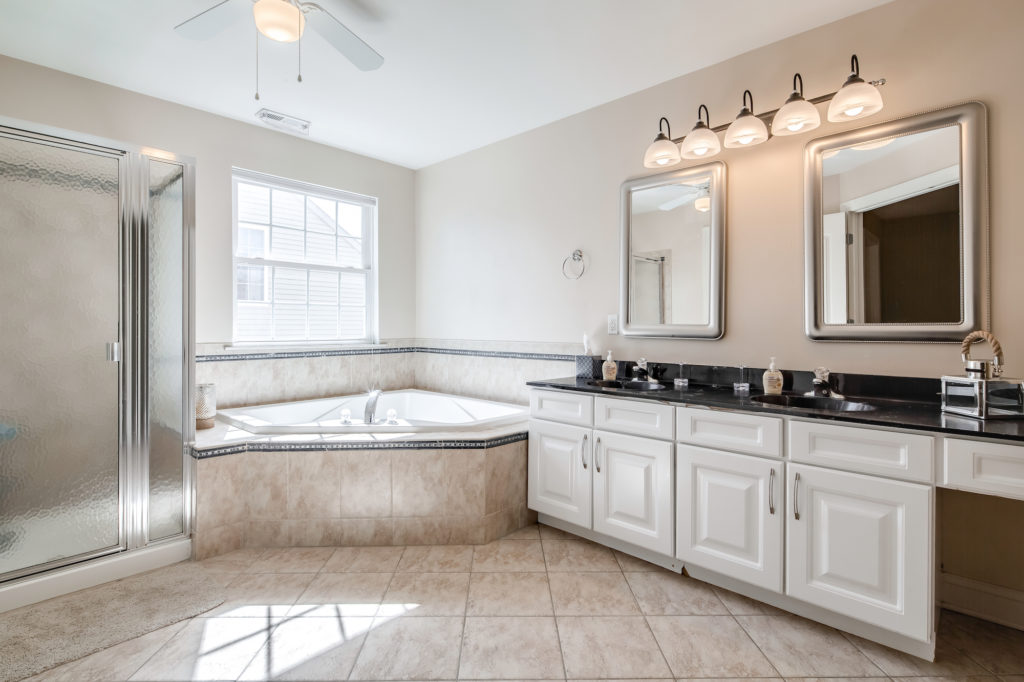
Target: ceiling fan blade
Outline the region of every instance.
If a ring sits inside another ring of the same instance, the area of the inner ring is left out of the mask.
[[[224,30],[238,19],[234,2],[230,0],[221,0],[220,2],[174,27],[175,31],[181,36],[195,40],[202,40],[210,38]]]
[[[310,3],[302,5],[310,9],[306,16],[308,24],[359,69],[363,71],[375,70],[382,65],[384,58],[326,10],[316,5]]]

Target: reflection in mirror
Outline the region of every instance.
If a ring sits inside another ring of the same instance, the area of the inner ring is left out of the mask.
[[[987,231],[984,224],[985,121],[983,104],[968,104],[851,131],[812,141],[807,149],[807,331],[815,339],[908,340],[953,340],[986,323],[987,278],[985,253]]]
[[[721,333],[721,215],[724,210],[724,164],[716,163],[680,171],[629,181],[623,185],[623,304],[624,333],[637,335],[717,338]]]

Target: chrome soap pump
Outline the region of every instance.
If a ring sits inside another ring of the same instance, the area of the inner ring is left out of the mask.
[[[962,342],[961,353],[965,368],[965,376],[942,376],[942,411],[949,413],[982,419],[993,418],[1024,418],[1024,382],[1019,379],[1000,378],[1004,368],[1004,356],[1000,343],[990,332],[979,330],[969,334]],[[970,357],[970,345],[979,340],[988,341],[993,351],[993,358],[989,360],[975,360]]]

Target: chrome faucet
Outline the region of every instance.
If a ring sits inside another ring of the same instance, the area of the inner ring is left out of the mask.
[[[368,392],[365,405],[364,414],[364,423],[369,425],[374,423],[377,403],[383,391],[375,389]]]
[[[645,358],[640,358],[636,363],[632,369],[633,381],[645,381],[649,380],[649,375],[647,367],[647,362]]]
[[[845,397],[831,388],[830,371],[827,367],[819,367],[814,369],[814,378],[812,382],[812,390],[805,393],[806,396],[821,397],[827,397],[841,400]]]

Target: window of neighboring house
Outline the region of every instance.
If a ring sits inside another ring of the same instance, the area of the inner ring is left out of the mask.
[[[234,343],[372,342],[376,340],[376,260],[375,255],[377,202],[374,198],[237,169],[233,171],[234,285]]]

